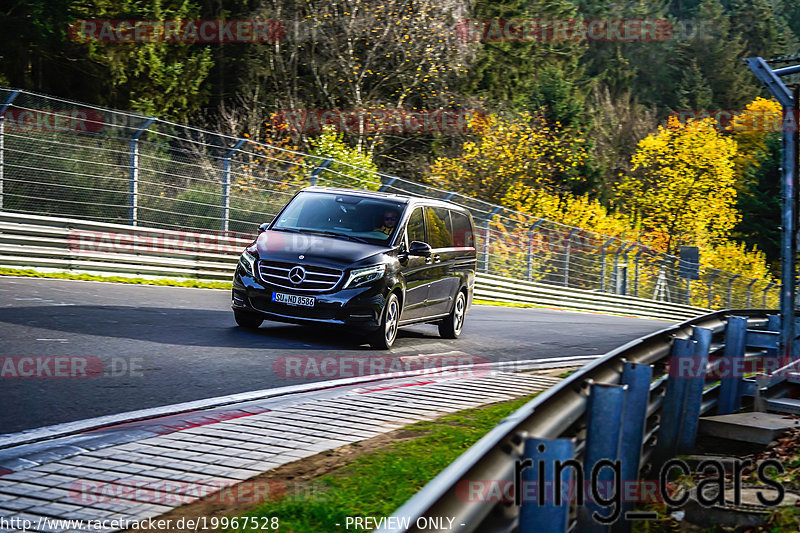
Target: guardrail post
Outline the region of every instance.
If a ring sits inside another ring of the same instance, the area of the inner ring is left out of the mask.
[[[154,122],[155,118],[150,116],[141,127],[134,132],[130,139],[130,149],[129,147],[130,161],[129,190],[130,197],[129,200],[129,207],[130,213],[129,215],[130,225],[135,226],[138,224],[138,189],[139,167],[139,138],[149,127]]]
[[[223,157],[222,195],[222,211],[221,230],[225,235],[229,230],[230,208],[230,161],[232,156],[248,139],[239,139],[234,145]]]
[[[556,479],[556,460],[562,464],[574,458],[574,442],[570,439],[545,439],[531,438],[526,440],[524,448],[524,459],[531,459],[532,466],[522,471],[521,484],[521,501],[518,533],[563,533],[567,531],[570,506],[570,489],[572,482],[571,468],[560,469],[560,479]],[[524,489],[522,487],[535,487],[535,491]],[[556,494],[560,494],[560,500],[556,500]],[[582,486],[576,488],[582,491]]]
[[[728,283],[727,306],[728,309],[732,309],[733,307],[732,301],[733,285],[736,279],[740,278],[742,276],[739,274],[735,274],[729,279]]]
[[[755,282],[759,280],[755,279],[752,279],[750,283],[747,286],[747,290],[746,307],[749,308],[751,307],[752,297],[751,299],[752,293],[752,287]]]
[[[686,398],[683,413],[683,417],[678,440],[678,453],[683,453],[691,451],[695,444],[702,401],[702,395],[705,384],[712,333],[711,329],[694,327],[692,337],[697,342],[694,346],[694,354],[693,371],[687,381]]]
[[[690,373],[693,366],[693,354],[696,343],[693,339],[674,338],[669,361],[669,376],[666,382],[666,389],[663,402],[660,423],[654,455],[654,463],[657,469],[665,462],[676,455],[678,441],[687,389],[687,379],[681,375],[683,368],[688,368]]]
[[[310,179],[310,185],[314,187],[317,183],[317,179],[319,175],[323,170],[329,166],[332,161],[332,158],[327,158],[321,163],[316,167],[314,169],[311,174]],[[394,180],[393,178],[392,184]]]
[[[596,485],[604,495],[612,494],[616,490],[620,490],[619,486],[614,486],[618,481],[612,469],[615,465],[619,469],[620,439],[623,430],[620,423],[624,416],[626,386],[592,383],[587,405],[586,442],[584,453],[584,474],[587,479],[597,479]],[[577,530],[583,533],[608,532],[610,527],[594,519],[593,514],[597,513],[602,517],[610,516],[610,506],[605,506],[596,501],[592,494],[588,494],[583,506],[578,506],[578,519]]]
[[[724,363],[721,367],[722,376],[717,411],[718,415],[730,414],[740,409],[743,390],[743,370],[743,364],[745,356],[747,327],[747,319],[743,317],[732,316],[727,319],[725,335]]]
[[[4,207],[4,120],[7,108],[12,104],[20,92],[20,90],[12,90],[5,102],[0,107],[0,211],[2,211]]]
[[[498,206],[493,209],[486,217],[484,220],[485,223],[484,228],[485,232],[484,245],[484,251],[483,272],[488,274],[489,270],[490,241],[490,226],[491,220],[495,214],[496,214],[503,208]]]
[[[566,239],[565,252],[565,259],[563,283],[564,287],[568,286],[570,269],[571,250],[572,242],[572,238],[574,234],[579,230],[576,229],[571,230]]]
[[[543,219],[539,219],[538,221],[534,223],[528,231],[528,239],[527,262],[527,280],[532,282],[533,260],[533,234],[540,224],[541,225],[543,223]]]
[[[638,482],[641,455],[645,430],[647,410],[649,401],[650,385],[652,378],[652,367],[648,365],[624,362],[621,384],[627,386],[625,397],[625,414],[622,420],[622,432],[621,439],[622,445],[620,450],[622,486],[617,488],[623,496],[621,500],[621,519],[615,523],[613,529],[614,533],[623,533],[631,531],[632,522],[624,519],[625,512],[633,509],[635,503],[624,496],[630,493],[638,493],[638,491],[630,491],[625,487]]]

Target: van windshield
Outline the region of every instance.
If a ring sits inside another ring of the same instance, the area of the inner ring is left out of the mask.
[[[275,230],[327,235],[372,244],[387,245],[396,231],[406,205],[401,202],[377,198],[368,198],[352,195],[308,191],[297,195],[274,222],[270,229]]]

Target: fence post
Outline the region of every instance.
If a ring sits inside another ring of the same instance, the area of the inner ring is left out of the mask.
[[[768,292],[774,284],[775,283],[769,282],[763,291],[762,302],[762,308],[766,309],[767,305],[767,294]]]
[[[138,190],[139,168],[139,138],[149,127],[154,122],[155,118],[149,117],[141,127],[134,132],[130,139],[130,147],[129,151],[130,159],[129,192],[130,196],[129,203],[130,214],[129,215],[130,225],[135,226],[138,224]]]
[[[484,220],[485,224],[484,229],[485,229],[484,248],[484,257],[483,272],[488,274],[489,270],[490,235],[490,226],[491,220],[495,214],[496,214],[503,208],[498,206],[493,209],[486,217]]]
[[[4,120],[7,109],[13,102],[21,91],[19,90],[12,90],[4,103],[0,107],[0,211],[2,211],[4,207]]]
[[[708,282],[708,292],[707,303],[708,309],[712,309],[713,293],[713,284],[714,280],[718,275],[720,271],[714,271],[710,276]]]
[[[574,458],[574,442],[570,439],[547,439],[529,438],[525,442],[523,459],[531,459],[532,466],[522,471],[520,491],[522,495],[519,519],[519,533],[563,533],[567,531],[570,504],[569,490],[572,485],[571,467],[562,469],[560,479],[556,479],[555,464],[558,460],[561,464]],[[555,498],[558,487],[562,498],[557,502]],[[530,485],[535,487],[536,491],[526,490]],[[552,492],[546,490],[552,486]],[[530,498],[534,493],[537,498]]]
[[[601,284],[600,291],[605,293],[606,277],[606,247],[617,238],[612,237],[601,246]]]
[[[231,149],[227,151],[223,157],[222,195],[222,211],[221,230],[223,234],[227,234],[229,230],[230,208],[230,160],[232,156],[248,139],[239,139]]]
[[[565,287],[568,286],[569,279],[570,265],[571,254],[572,238],[574,234],[579,230],[576,229],[571,230],[566,239],[567,240],[565,248],[565,262],[564,269],[563,284]]]
[[[652,375],[652,367],[648,365],[624,362],[621,383],[626,386],[624,414],[622,421],[622,429],[621,442],[624,443],[620,450],[622,486],[616,489],[623,495],[628,494],[627,486],[637,483],[639,476],[639,469],[644,436]],[[635,502],[629,501],[623,496],[621,518],[613,527],[614,533],[623,533],[631,531],[632,522],[624,519],[625,513],[633,509]]]
[[[380,192],[384,192],[388,190],[398,178],[396,177],[392,177],[377,190]]]
[[[332,158],[327,158],[321,163],[316,167],[314,169],[311,174],[310,179],[310,185],[314,187],[317,183],[317,179],[319,175],[323,170],[329,166],[332,161]],[[393,184],[394,179],[392,179]]]
[[[746,344],[747,321],[745,317],[731,316],[727,320],[725,336],[724,363],[721,367],[724,373],[721,378],[721,382],[717,413],[719,415],[729,414],[739,410],[741,403],[741,398],[743,390],[743,375],[739,372],[743,367]]]
[[[635,245],[639,247],[639,249],[635,255],[635,265],[634,288],[634,297],[639,297],[639,267],[640,257],[644,250],[642,246],[638,244]]]
[[[543,223],[543,219],[539,219],[538,221],[534,223],[528,231],[528,239],[527,262],[527,280],[532,282],[532,273],[533,267],[532,263],[533,255],[533,241],[532,236],[537,227]]]
[[[746,307],[749,308],[751,307],[752,297],[751,299],[752,293],[752,287],[755,282],[759,280],[756,279],[752,279],[750,283],[748,284],[747,288],[747,292]]]
[[[608,494],[616,480],[611,467],[619,462],[620,448],[620,439],[622,432],[620,421],[624,420],[625,396],[627,386],[592,383],[586,411],[586,438],[584,454],[584,474],[587,479],[597,479],[597,485],[606,489],[604,494]],[[609,525],[604,525],[593,518],[594,512],[606,518],[610,513],[610,506],[603,506],[588,496],[583,506],[579,505],[577,531],[585,533],[609,531]],[[597,467],[597,474],[592,474]],[[618,486],[613,490],[619,490]]]
[[[732,309],[733,307],[732,300],[733,284],[737,278],[742,276],[739,274],[735,274],[729,279],[728,286],[727,308]]]

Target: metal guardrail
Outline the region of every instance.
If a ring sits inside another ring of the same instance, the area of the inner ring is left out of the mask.
[[[183,232],[63,218],[0,212],[0,266],[23,268],[28,267],[100,274],[115,274],[136,276],[190,278],[211,281],[230,281],[242,249],[251,242],[252,236],[227,237],[219,234]],[[594,311],[673,320],[681,320],[704,313],[703,309],[666,302],[524,281],[488,274],[478,274],[474,296],[488,300],[529,304],[581,311]]]
[[[623,314],[623,315],[681,321],[707,313],[706,309],[661,301],[587,290],[555,286],[481,273],[476,277],[475,298],[495,301],[556,307],[563,310],[590,311]]]
[[[612,236],[543,219],[454,192],[333,160],[321,155],[307,154],[242,138],[140,115],[0,86],[0,211],[62,217],[198,233],[246,232],[272,217],[299,188],[312,184],[376,190],[448,200],[470,210],[476,222],[476,245],[481,273],[557,286],[659,300],[676,304],[713,308],[751,307],[763,297],[776,306],[780,287],[767,280],[754,279],[701,265],[700,278],[692,281],[680,277],[680,259],[618,236]]]
[[[394,513],[398,524],[377,530],[381,533],[415,532],[417,520],[433,523],[454,519],[462,532],[607,531],[587,515],[594,510],[608,516],[608,509],[596,504],[581,507],[571,504],[556,505],[550,495],[543,504],[525,498],[517,505],[502,488],[514,483],[517,460],[532,459],[534,466],[523,472],[523,480],[538,480],[537,460],[544,460],[544,482],[553,483],[553,473],[546,465],[554,460],[576,459],[588,473],[601,459],[620,460],[623,482],[655,474],[658,465],[677,454],[690,451],[694,444],[700,415],[712,412],[726,414],[739,410],[742,397],[756,395],[756,383],[729,369],[750,365],[776,363],[780,318],[763,310],[716,312],[676,325],[624,345],[567,377],[561,384],[541,394],[501,422]],[[498,483],[506,498],[476,497],[490,483]],[[628,531],[631,523],[621,521],[613,530]],[[631,511],[633,503],[626,502],[621,511]]]

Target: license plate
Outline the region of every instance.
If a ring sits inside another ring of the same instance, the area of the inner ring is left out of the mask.
[[[310,307],[314,307],[315,303],[315,297],[310,297],[290,294],[280,293],[273,293],[272,299],[274,302],[281,303],[292,306]]]

